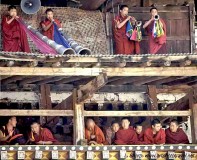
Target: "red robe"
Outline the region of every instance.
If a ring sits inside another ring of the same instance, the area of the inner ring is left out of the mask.
[[[147,144],[165,144],[166,138],[165,131],[163,129],[159,129],[161,130],[156,134],[154,136],[152,129],[153,128],[147,128],[144,133],[144,140],[146,143]]]
[[[48,37],[48,38],[53,40],[54,38],[54,25],[50,25],[52,26],[46,31],[42,30],[42,34]],[[47,26],[52,22],[48,19],[45,19],[45,20],[41,22],[41,27],[42,25],[43,23],[46,27]],[[57,25],[60,29],[61,28],[61,24],[59,20],[55,19],[54,20],[54,21]]]
[[[50,130],[46,128],[41,128],[40,133],[39,135],[35,134],[36,133],[31,133],[31,137],[34,141],[36,143],[40,141],[50,141],[54,143],[58,142],[54,137]]]
[[[163,25],[164,35],[158,38],[154,38],[152,35],[152,31],[154,23],[154,20],[146,29],[147,34],[148,32],[149,41],[148,39],[149,43],[149,53],[154,54],[166,53],[166,25],[165,23],[161,18],[160,21]]]
[[[115,139],[114,143],[118,145],[133,145],[137,143],[137,137],[136,132],[132,129],[134,128],[129,127],[128,129],[120,129],[117,133],[116,131]]]
[[[169,128],[165,130],[166,136],[166,144],[189,144],[189,141],[187,136],[185,132],[180,128],[178,128],[177,132],[171,132]]]
[[[96,125],[95,126],[93,130],[92,134],[90,132],[86,127],[85,130],[85,138],[87,139],[88,143],[91,141],[95,141],[99,144],[104,144],[105,142],[105,137],[101,129]],[[95,139],[91,139],[91,135],[93,135],[97,136],[96,137]]]
[[[146,144],[146,142],[144,140],[144,132],[142,132],[139,134],[135,133],[137,134],[137,144],[142,145]]]
[[[116,16],[113,23],[113,30],[115,45],[115,53],[118,54],[139,54],[140,52],[140,47],[139,42],[137,42],[129,40],[127,36],[126,35],[126,22],[125,25],[118,29],[116,26],[116,24],[118,21],[121,22],[125,20],[126,18],[127,17]]]
[[[2,33],[3,51],[16,52],[30,52],[29,44],[28,43],[27,36],[25,32],[21,27],[18,21],[14,19],[9,25],[8,23],[6,22],[12,18],[9,16],[4,16],[2,20]]]

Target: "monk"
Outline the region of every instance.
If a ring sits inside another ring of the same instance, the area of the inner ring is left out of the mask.
[[[113,30],[115,45],[115,53],[118,54],[139,54],[140,52],[140,47],[139,42],[137,42],[129,40],[127,36],[126,35],[126,25],[128,21],[132,19],[134,21],[136,21],[134,17],[128,16],[128,11],[129,9],[127,5],[124,5],[120,6],[120,11],[119,15],[116,16],[113,22]]]
[[[144,140],[146,143],[147,144],[165,144],[166,138],[165,132],[162,128],[161,123],[158,119],[154,119],[153,121],[152,119],[151,126],[152,124],[151,128],[147,128],[144,133]]]
[[[54,137],[50,130],[46,128],[42,128],[39,123],[35,122],[34,121],[31,125],[31,130],[30,139],[29,139],[31,143],[41,145],[45,145],[58,144],[58,142]]]
[[[149,40],[149,53],[154,54],[166,53],[166,25],[163,19],[159,18],[159,22],[160,22],[163,28],[164,33],[165,34],[160,37],[158,37],[154,38],[152,34],[154,24],[155,16],[158,15],[158,11],[156,7],[152,7],[150,10],[151,17],[149,21],[146,22],[143,26],[143,27],[146,31],[148,35],[149,39],[148,42]]]
[[[8,9],[9,15],[3,16],[2,21],[2,39],[3,51],[14,52],[30,52],[29,44],[28,43],[27,36],[25,32],[22,28],[17,20],[19,18],[17,15],[17,11],[15,6],[12,5],[8,7]]]
[[[187,136],[184,131],[180,128],[179,127],[178,121],[175,119],[174,119],[170,121],[170,126],[169,128],[165,130],[166,136],[166,144],[189,144],[189,141]]]
[[[114,141],[115,135],[119,129],[120,127],[119,123],[115,121],[113,121],[111,125],[111,127],[107,128],[106,131],[106,144],[110,144],[108,145],[114,144]]]
[[[61,24],[59,20],[55,19],[54,18],[53,10],[50,8],[49,8],[45,11],[46,15],[46,19],[40,23],[41,25],[42,30],[42,34],[46,36],[50,39],[54,40],[54,25],[52,24],[56,23],[59,28],[61,28]]]
[[[9,145],[14,144],[25,144],[26,142],[22,134],[20,134],[18,129],[16,128],[17,120],[15,116],[11,117],[10,118],[9,116],[8,121],[6,125],[1,127],[0,130],[0,144],[5,144]]]
[[[122,128],[118,130],[118,131],[115,135],[115,139],[114,143],[118,145],[132,145],[136,144],[137,140],[137,136],[135,132],[132,127],[128,126],[130,125],[130,123],[129,119],[125,117],[126,118],[122,118],[121,122]]]
[[[89,119],[86,121],[85,134],[85,138],[86,138],[89,145],[91,145],[104,144],[105,142],[105,137],[101,129],[97,126],[93,120],[94,119]]]
[[[141,123],[135,123],[133,127],[137,135],[137,144],[140,144],[138,145],[142,144],[142,145],[147,143],[144,141],[144,134],[143,127]]]

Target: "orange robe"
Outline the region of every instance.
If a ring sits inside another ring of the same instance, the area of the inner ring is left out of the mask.
[[[146,143],[147,144],[165,144],[166,138],[165,131],[163,129],[159,129],[161,130],[156,134],[154,136],[152,129],[153,128],[147,128],[144,133],[144,140]]]
[[[18,21],[15,19],[9,24],[6,22],[12,18],[9,16],[4,16],[2,20],[2,35],[3,51],[16,52],[30,52],[29,44],[28,43],[27,36],[25,32],[21,27]]]
[[[101,129],[96,125],[95,126],[92,133],[89,133],[91,132],[87,129],[85,129],[85,138],[87,139],[88,143],[91,141],[95,141],[99,144],[104,144],[105,142],[105,137]],[[97,137],[95,139],[91,139],[91,135],[95,135]]]
[[[127,17],[116,16],[113,22],[113,30],[115,45],[115,53],[118,54],[139,54],[140,52],[140,47],[139,42],[132,41],[128,39],[128,37],[126,35],[126,25],[127,23],[120,28],[118,29],[116,26],[116,24],[119,20],[120,23],[126,19]]]
[[[39,135],[35,134],[36,133],[31,133],[31,139],[33,139],[35,143],[39,142],[40,141],[50,141],[54,143],[57,143],[58,142],[54,137],[50,130],[46,128],[41,128],[40,133]]]
[[[180,128],[178,128],[177,132],[171,132],[169,128],[165,130],[166,136],[166,144],[189,144],[189,141],[187,136],[185,132]]]
[[[115,137],[115,139],[114,143],[118,145],[133,145],[137,143],[137,135],[135,131],[134,132],[133,128],[129,127],[128,129],[121,129],[117,131],[119,132],[116,132]]]
[[[149,53],[152,54],[158,54],[162,53],[163,54],[167,52],[166,47],[166,25],[163,19],[160,19],[160,21],[163,25],[164,35],[158,38],[154,38],[152,35],[153,25],[154,25],[154,21],[146,28],[146,32],[148,33],[149,40],[148,38],[149,44]]]
[[[42,30],[42,34],[48,37],[48,38],[53,40],[54,38],[54,25],[50,25],[52,26],[46,31]],[[46,19],[40,23],[41,27],[43,23],[46,27],[47,26],[52,22],[50,20]],[[59,20],[55,19],[54,20],[54,21],[60,29],[61,25],[61,24]]]

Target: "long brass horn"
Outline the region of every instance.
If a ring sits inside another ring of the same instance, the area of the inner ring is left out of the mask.
[[[84,48],[75,41],[65,33],[63,32],[62,28],[59,28],[59,30],[64,37],[67,41],[71,47],[77,54],[84,55],[90,55],[91,53],[90,49],[86,48]]]

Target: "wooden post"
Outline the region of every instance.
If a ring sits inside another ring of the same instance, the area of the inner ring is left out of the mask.
[[[196,99],[197,93],[195,88],[194,90],[193,90],[188,94],[190,95],[189,98],[189,106],[192,112],[192,115],[190,116],[191,128],[192,139],[192,143],[195,144],[197,143],[197,103]]]
[[[48,110],[52,109],[52,106],[50,92],[50,86],[48,85],[41,85],[40,90],[41,94],[40,103],[40,107],[38,108],[43,109],[50,109]],[[48,117],[40,117],[40,122],[41,124],[45,124],[47,121]]]
[[[148,85],[148,93],[150,101],[150,110],[158,110],[157,94],[156,86],[152,85]]]
[[[74,145],[81,145],[82,140],[85,138],[85,134],[84,136],[85,131],[84,126],[85,126],[84,121],[84,117],[83,113],[84,109],[84,105],[83,103],[77,104],[77,91],[78,90],[74,89],[73,94],[73,101],[74,117],[74,132],[73,141]]]
[[[195,35],[194,31],[194,27],[195,13],[194,14],[195,10],[194,12],[195,8],[194,10],[194,5],[195,4],[191,3],[189,5],[189,13],[190,27],[190,38],[191,42],[190,40],[191,46],[191,53],[195,52],[194,51],[195,45],[195,36],[193,35]]]

